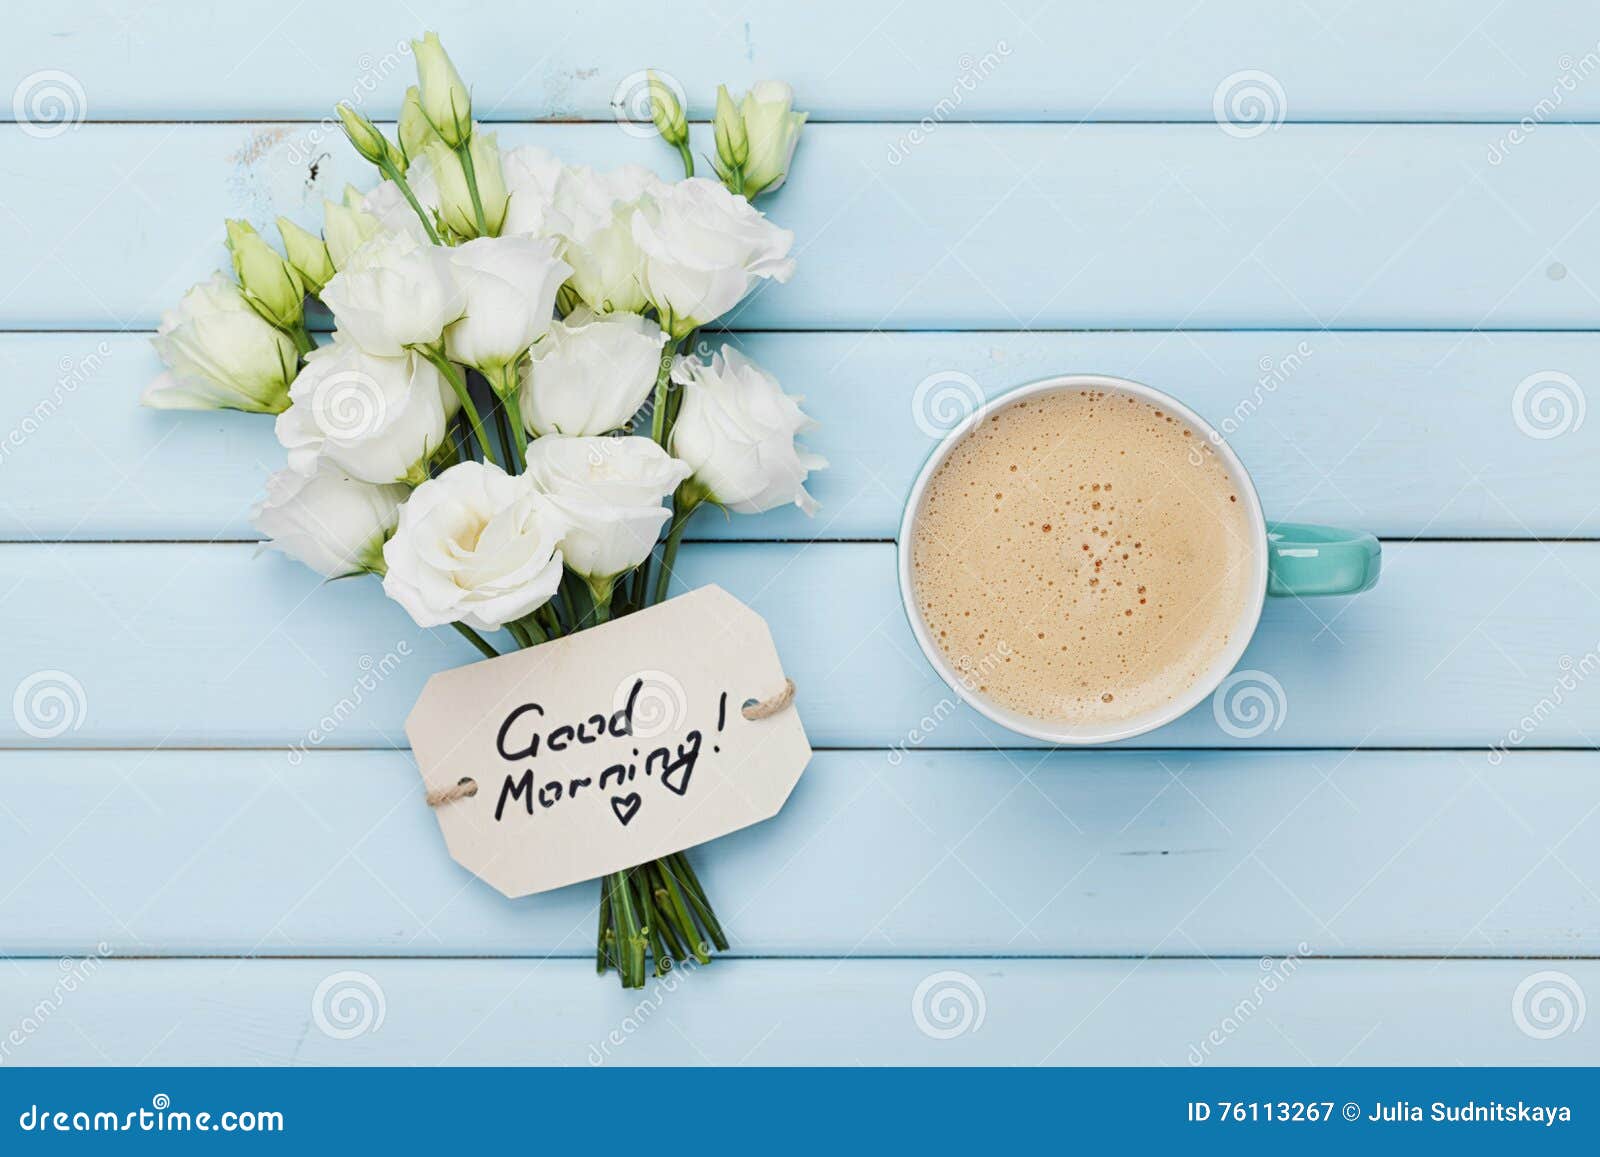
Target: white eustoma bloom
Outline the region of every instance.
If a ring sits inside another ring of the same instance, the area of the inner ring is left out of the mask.
[[[292,405],[277,418],[276,434],[288,452],[289,468],[306,475],[313,474],[325,460],[358,480],[374,483],[419,482],[426,478],[428,459],[445,441],[448,419],[459,403],[435,367],[416,353],[395,357],[374,357],[337,334],[334,342],[311,353],[289,392]]]
[[[471,240],[448,251],[450,263],[463,297],[464,313],[445,332],[446,352],[451,359],[486,371],[514,362],[549,330],[553,322],[556,295],[570,268],[555,256],[557,240],[520,237],[488,237]]]
[[[396,182],[384,179],[358,202],[360,211],[379,223],[373,234],[400,233],[411,237],[420,244],[428,243],[429,239],[421,217],[405,196]],[[407,183],[422,209],[432,217],[440,208],[441,195],[430,158],[425,154],[417,158],[406,171]]]
[[[756,83],[743,97],[741,115],[748,145],[748,155],[743,167],[744,190],[747,196],[753,197],[760,193],[776,191],[786,178],[807,114],[793,112],[793,89],[785,82],[770,80]]]
[[[589,581],[603,597],[614,578],[634,568],[648,557],[670,512],[662,503],[690,474],[689,466],[668,454],[651,439],[642,437],[548,437],[536,439],[528,449],[527,470],[566,518],[568,526],[560,542],[566,566]]]
[[[464,299],[452,273],[447,248],[421,243],[407,233],[378,236],[356,251],[325,286],[321,298],[335,316],[340,334],[371,354],[390,357],[403,355],[410,346],[438,343],[446,326],[461,316]]]
[[[797,446],[794,435],[816,425],[798,407],[802,399],[784,394],[777,380],[734,348],[726,346],[708,362],[680,356],[673,368],[672,379],[683,386],[683,400],[672,434],[672,452],[693,467],[693,488],[735,513],[757,514],[791,502],[811,516],[818,506],[803,486],[810,471],[826,467],[826,460]]]
[[[410,491],[403,485],[376,485],[353,479],[331,465],[323,464],[310,476],[289,469],[269,475],[266,495],[251,509],[251,523],[271,540],[269,545],[326,577],[335,578],[382,569],[382,545],[396,523],[399,507]]]
[[[530,361],[524,369],[520,405],[525,426],[534,434],[599,435],[621,427],[639,410],[652,391],[667,338],[655,322],[632,312],[598,315],[581,306],[564,321],[557,321],[532,350]]]
[[[564,238],[563,257],[574,270],[569,285],[579,298],[597,312],[642,312],[648,303],[643,277],[643,253],[633,231],[632,220],[638,209],[662,194],[670,187],[646,167],[627,164],[611,172],[599,172],[584,166],[568,167],[558,180],[550,207],[548,229]]]
[[[501,168],[508,199],[501,236],[549,236],[554,234],[552,210],[557,184],[563,173],[563,163],[551,153],[535,146],[522,146],[501,152]]]
[[[403,606],[420,627],[435,627],[459,621],[479,630],[494,630],[534,612],[553,596],[561,581],[564,563],[558,544],[568,528],[565,519],[529,474],[510,476],[495,465],[466,461],[419,486],[401,508],[396,531],[383,548],[385,593]]]
[[[645,291],[675,337],[682,337],[695,327],[720,317],[740,301],[757,279],[770,278],[784,283],[792,274],[795,262],[787,257],[795,235],[773,225],[743,197],[729,193],[718,181],[692,177],[642,200],[631,222],[632,234],[645,255],[643,274]]]
[[[295,375],[299,357],[290,337],[267,322],[248,304],[238,286],[220,273],[188,290],[176,308],[164,312],[152,344],[169,369],[148,386],[140,399],[145,406],[161,409],[234,409],[277,414],[288,405],[288,385]]]

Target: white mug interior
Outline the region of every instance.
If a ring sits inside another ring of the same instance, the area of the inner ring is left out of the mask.
[[[1026,384],[988,401],[947,433],[925,462],[908,497],[897,540],[899,581],[903,606],[920,649],[943,680],[960,698],[994,722],[1018,734],[1063,745],[1085,745],[1111,742],[1143,734],[1182,716],[1209,696],[1237,664],[1257,626],[1266,595],[1268,564],[1266,523],[1255,487],[1242,462],[1211,425],[1172,396],[1132,380],[1094,374],[1060,376]],[[1047,392],[1092,389],[1133,396],[1161,407],[1206,439],[1231,477],[1244,504],[1253,530],[1251,597],[1241,611],[1226,648],[1220,650],[1204,673],[1169,703],[1112,724],[1077,725],[1041,719],[1012,710],[985,696],[947,660],[923,620],[914,592],[911,543],[929,481],[954,448],[989,414],[1014,402]]]

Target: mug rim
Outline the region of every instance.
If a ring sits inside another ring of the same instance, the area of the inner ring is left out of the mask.
[[[1023,383],[985,400],[940,438],[927,457],[908,492],[897,537],[897,566],[902,606],[920,650],[944,683],[970,706],[991,721],[1015,733],[1059,745],[1085,746],[1109,743],[1147,733],[1183,716],[1212,694],[1239,662],[1256,630],[1265,601],[1268,582],[1268,533],[1265,517],[1252,478],[1227,441],[1208,421],[1170,394],[1137,381],[1106,374],[1082,373],[1055,376]],[[1083,388],[1103,389],[1134,396],[1167,409],[1209,441],[1227,469],[1246,506],[1254,531],[1252,597],[1241,614],[1228,646],[1218,654],[1205,674],[1163,708],[1149,710],[1115,725],[1079,726],[1040,720],[991,701],[966,684],[933,639],[917,605],[912,576],[912,533],[920,515],[923,496],[934,472],[985,417],[1000,408],[1038,394]]]

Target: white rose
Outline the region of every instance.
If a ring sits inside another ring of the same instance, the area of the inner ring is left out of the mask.
[[[794,262],[786,257],[793,243],[793,233],[774,226],[743,197],[730,194],[718,181],[691,177],[643,200],[632,219],[632,235],[645,254],[644,279],[645,290],[675,338],[726,313],[743,298],[757,278],[772,278],[783,283],[793,274]]]
[[[555,257],[556,240],[519,237],[490,237],[471,240],[449,251],[450,263],[463,296],[465,313],[445,331],[446,352],[451,359],[487,371],[513,362],[548,331],[553,320],[556,295],[570,268]]]
[[[810,516],[818,506],[803,487],[809,471],[826,467],[826,460],[797,446],[794,435],[815,425],[799,408],[799,398],[784,394],[776,379],[732,347],[726,346],[708,363],[680,356],[673,368],[673,380],[683,385],[683,401],[672,433],[672,453],[690,464],[694,472],[694,486],[714,501],[737,513],[759,513],[792,502]]]
[[[551,225],[551,212],[557,184],[563,172],[563,166],[559,159],[545,150],[534,146],[523,146],[502,152],[501,161],[503,178],[509,197],[502,232],[502,236],[547,236],[557,232]]]
[[[396,531],[383,548],[385,593],[403,606],[420,627],[433,627],[459,621],[479,630],[494,630],[534,612],[553,596],[561,581],[564,564],[557,545],[567,528],[564,518],[529,475],[510,476],[494,465],[466,461],[419,486],[401,508]]]
[[[569,437],[547,436],[530,444],[526,469],[566,518],[569,525],[560,542],[566,566],[592,583],[602,597],[609,592],[611,580],[639,565],[650,553],[670,512],[662,503],[689,475],[689,466],[665,453],[653,440],[642,437]]]
[[[277,414],[288,405],[288,387],[299,361],[293,340],[257,315],[234,283],[220,273],[188,290],[176,308],[164,312],[152,344],[169,369],[148,386],[140,399],[144,405],[160,409],[234,409]]]
[[[382,569],[382,545],[396,523],[399,507],[410,491],[404,485],[375,485],[352,479],[336,468],[325,464],[310,476],[291,470],[278,471],[267,478],[267,495],[251,509],[251,523],[271,540],[270,545],[329,579]]]
[[[325,286],[321,297],[335,317],[340,332],[367,352],[378,356],[400,356],[412,345],[431,345],[439,340],[446,325],[460,317],[464,302],[452,274],[446,248],[419,243],[407,234],[380,235],[356,251]]]
[[[631,222],[637,208],[669,186],[649,170],[637,165],[627,165],[605,174],[583,166],[566,168],[557,183],[549,212],[549,229],[564,238],[563,257],[572,268],[571,291],[597,312],[642,312],[648,303],[642,276],[643,253],[635,239]]]
[[[324,459],[354,478],[371,483],[420,482],[426,477],[428,460],[445,440],[448,418],[458,403],[434,365],[414,353],[392,358],[372,356],[336,334],[335,342],[313,352],[289,391],[292,405],[277,418],[276,435],[287,449],[290,468],[310,476]]]
[[[533,434],[598,435],[617,429],[631,418],[650,395],[659,369],[662,349],[668,338],[653,321],[632,313],[597,315],[581,306],[564,321],[555,323],[548,334],[533,347],[530,362],[524,370],[520,406],[525,425]]]

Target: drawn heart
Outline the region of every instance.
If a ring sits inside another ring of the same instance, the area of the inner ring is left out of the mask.
[[[641,796],[637,793],[632,793],[626,796],[611,797],[611,805],[621,825],[626,826],[636,814],[641,804]]]

